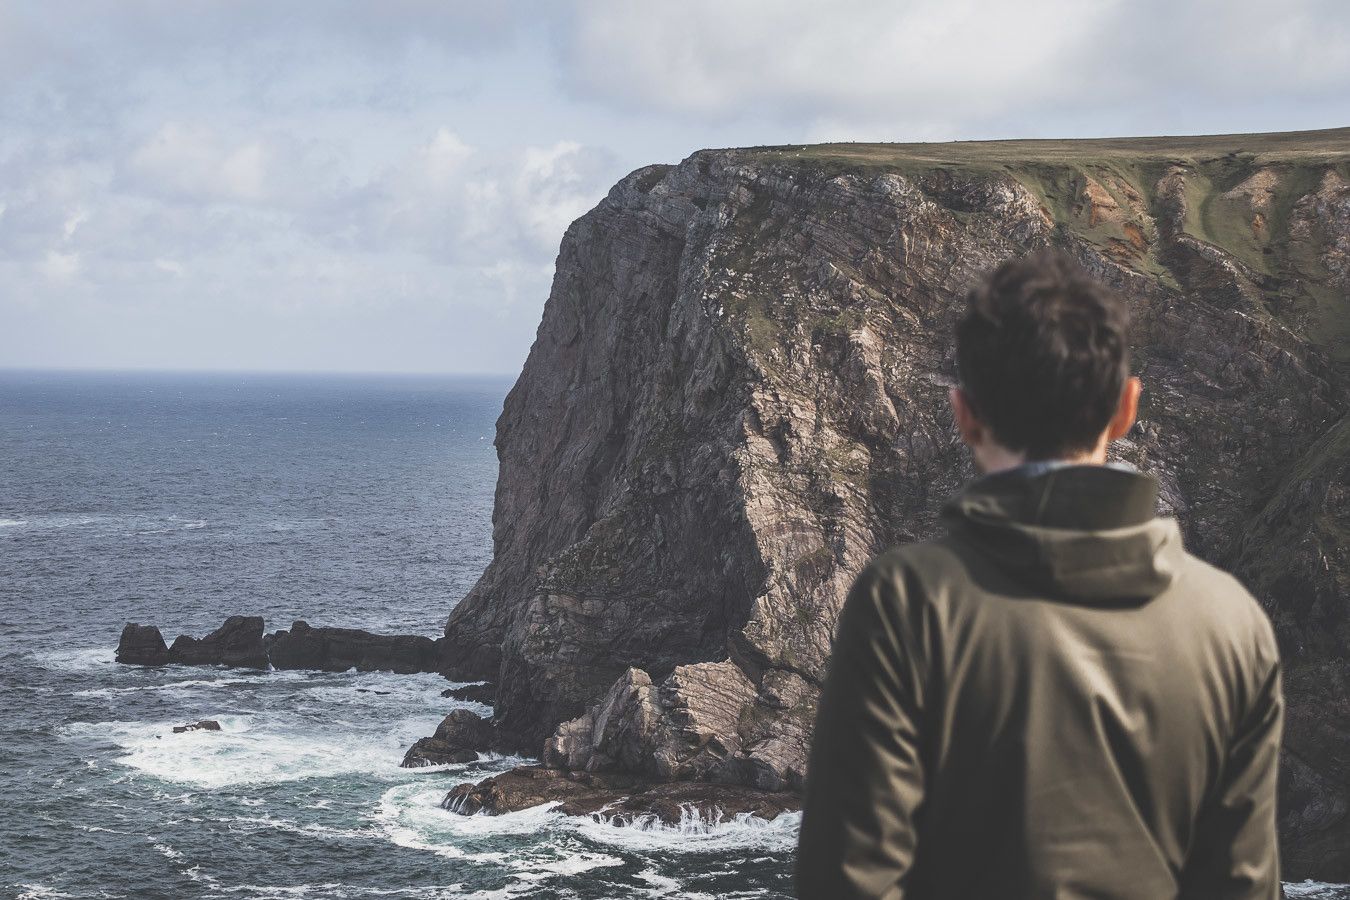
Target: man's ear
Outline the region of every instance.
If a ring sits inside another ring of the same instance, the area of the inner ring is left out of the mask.
[[[1131,376],[1126,381],[1122,388],[1119,404],[1117,410],[1108,426],[1107,433],[1107,439],[1108,443],[1122,437],[1129,431],[1136,421],[1139,399],[1142,389],[1141,380],[1136,376]]]
[[[949,401],[952,407],[955,421],[964,442],[971,446],[977,446],[984,440],[985,430],[983,425],[975,415],[966,393],[959,387],[953,385],[949,390]]]

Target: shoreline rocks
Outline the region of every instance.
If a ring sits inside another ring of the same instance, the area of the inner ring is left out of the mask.
[[[418,768],[435,765],[468,763],[477,760],[479,751],[490,750],[494,740],[494,729],[491,722],[467,710],[460,709],[450,712],[437,728],[432,736],[419,739],[407,752],[401,764],[400,768]]]
[[[211,731],[218,732],[222,730],[220,723],[214,720],[201,720],[195,723],[191,723],[180,726],[174,726],[171,732],[178,734],[196,731]]]
[[[302,620],[296,620],[290,630],[280,630],[267,637],[268,654],[275,669],[309,669],[325,671],[344,671],[354,668],[360,671],[390,671],[402,674],[440,671],[441,665],[438,643],[431,638],[417,635],[380,635],[356,629],[325,627],[312,627]]]
[[[260,616],[230,616],[222,626],[199,640],[183,634],[178,636],[169,649],[170,660],[184,665],[207,665],[216,664],[234,667],[267,669],[268,665],[267,649],[264,643],[264,622]]]
[[[493,705],[496,697],[495,686],[487,682],[469,684],[446,689],[440,693],[442,697]]]
[[[416,635],[381,635],[356,629],[311,626],[302,620],[295,621],[290,629],[264,634],[264,620],[257,616],[231,616],[217,629],[199,639],[181,634],[167,647],[158,626],[129,623],[123,628],[116,653],[117,663],[148,666],[175,665],[222,665],[231,667],[286,670],[349,671],[387,671],[403,674],[442,672],[442,640]]]
[[[801,796],[791,792],[766,791],[739,785],[688,781],[653,783],[638,777],[616,773],[586,773],[542,766],[523,766],[476,783],[464,783],[453,788],[442,802],[442,809],[461,815],[509,813],[556,801],[556,810],[566,815],[587,816],[619,826],[655,820],[672,826],[695,816],[706,822],[718,822],[746,813],[769,821],[782,813],[800,810]]]

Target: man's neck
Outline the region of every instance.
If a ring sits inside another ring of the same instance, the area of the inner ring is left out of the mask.
[[[974,454],[977,467],[984,475],[1016,468],[1029,463],[1024,452],[1013,452],[997,444],[987,443]],[[1056,465],[1105,464],[1107,460],[1106,442],[1103,438],[1092,450],[1086,452],[1053,459],[1034,461]]]

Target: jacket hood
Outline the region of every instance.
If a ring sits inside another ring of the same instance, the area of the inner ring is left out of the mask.
[[[1061,599],[1106,603],[1150,600],[1167,588],[1175,577],[1185,552],[1176,519],[1155,517],[1159,485],[1156,477],[1142,472],[1092,464],[1073,464],[1030,475],[1010,469],[976,478],[944,505],[941,515],[950,532],[992,558],[998,566],[1035,590]]]

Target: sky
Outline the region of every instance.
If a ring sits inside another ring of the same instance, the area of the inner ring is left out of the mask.
[[[1350,125],[1350,19],[1341,0],[1092,0],[823,2],[733,0],[526,2],[471,0],[0,0],[0,367],[297,371],[515,373],[533,341],[563,231],[626,173],[649,163],[675,163],[701,148],[829,141],[906,141],[1283,131]]]

